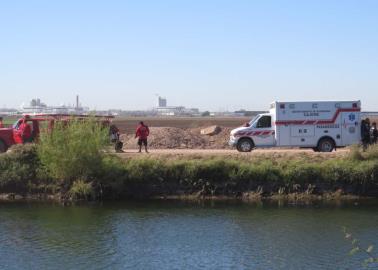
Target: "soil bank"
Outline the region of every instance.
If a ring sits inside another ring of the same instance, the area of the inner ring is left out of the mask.
[[[247,155],[234,154],[216,155],[182,155],[136,154],[119,156],[107,153],[99,169],[87,179],[75,180],[52,179],[45,171],[32,147],[21,147],[15,151],[0,155],[0,192],[5,199],[47,199],[64,201],[77,200],[109,200],[167,198],[187,198],[205,199],[228,198],[242,200],[252,200],[266,198],[289,198],[293,199],[310,198],[332,199],[352,196],[363,197],[378,197],[378,156],[375,149],[362,155],[346,151],[327,154],[308,152],[290,152],[280,151],[263,152]]]

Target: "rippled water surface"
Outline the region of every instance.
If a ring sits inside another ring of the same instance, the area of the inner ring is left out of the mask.
[[[364,269],[361,265],[364,257],[360,255],[348,256],[350,245],[344,238],[341,228],[346,225],[364,245],[378,245],[378,202],[359,203],[298,205],[271,203],[258,204],[226,203],[186,203],[171,201],[169,202],[140,202],[108,203],[91,205],[63,207],[59,205],[28,203],[17,204],[13,203],[0,204],[0,269],[7,269]]]

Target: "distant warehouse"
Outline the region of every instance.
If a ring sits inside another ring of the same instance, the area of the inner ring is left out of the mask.
[[[196,116],[200,115],[199,109],[195,108],[187,108],[183,106],[167,106],[167,99],[162,97],[158,96],[158,105],[154,110],[157,115],[162,116]]]
[[[186,108],[182,106],[168,106],[164,107],[156,107],[155,110],[157,115],[164,116],[197,116],[201,113],[199,113],[199,109],[195,108]]]

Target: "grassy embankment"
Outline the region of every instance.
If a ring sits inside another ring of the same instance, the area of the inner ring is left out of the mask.
[[[367,196],[378,196],[378,146],[374,146],[363,152],[355,146],[347,156],[330,158],[325,155],[306,155],[273,157],[243,157],[236,158],[212,157],[186,157],[174,159],[156,158],[145,155],[141,157],[122,160],[106,151],[109,147],[108,143],[107,130],[100,127],[94,122],[82,123],[74,122],[67,127],[56,127],[53,133],[42,135],[39,144],[14,147],[9,153],[0,155],[0,193],[39,196],[43,198],[50,196],[62,200],[83,200],[134,198],[169,197],[205,198],[217,196],[221,197],[250,199],[273,196],[296,198],[303,196],[335,196],[343,194]]]

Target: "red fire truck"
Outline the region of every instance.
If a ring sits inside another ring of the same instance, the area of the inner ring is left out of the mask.
[[[23,144],[24,142],[20,129],[20,125],[24,122],[30,125],[31,129],[31,137],[33,141],[37,141],[41,130],[51,131],[54,127],[54,123],[58,121],[67,122],[74,120],[87,120],[93,118],[102,123],[106,126],[110,126],[111,121],[114,116],[82,115],[54,114],[40,114],[38,115],[32,115],[34,116],[25,115],[19,119],[10,127],[0,128],[0,153],[6,152],[9,147],[16,144]]]

